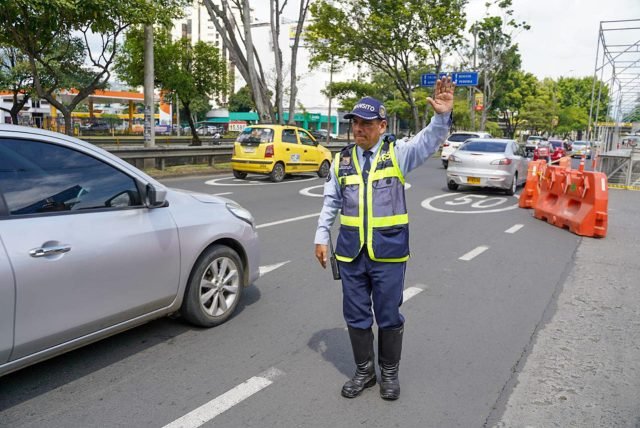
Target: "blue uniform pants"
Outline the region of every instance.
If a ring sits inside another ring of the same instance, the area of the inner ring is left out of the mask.
[[[339,262],[343,291],[343,312],[346,323],[350,327],[360,329],[369,329],[373,323],[372,302],[378,327],[382,329],[392,329],[404,325],[404,318],[398,309],[402,303],[406,262],[394,263],[373,261],[369,258],[366,248],[363,248],[355,259],[351,262]]]

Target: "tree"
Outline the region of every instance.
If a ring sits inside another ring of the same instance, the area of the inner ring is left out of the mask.
[[[553,85],[556,83],[549,79],[545,79],[543,82],[539,82],[535,95],[526,97],[524,104],[520,111],[521,120],[526,123],[527,128],[531,130],[536,134],[551,134],[557,124],[556,120],[558,112],[558,104],[555,98]]]
[[[5,47],[0,46],[0,90],[4,90],[12,93],[13,103],[10,109],[4,108],[0,108],[4,111],[10,114],[13,124],[19,124],[18,119],[18,114],[31,98],[34,90],[28,60],[26,56],[22,54],[15,48],[7,46]]]
[[[177,94],[180,103],[184,109],[192,133],[194,145],[202,145],[195,127],[194,114],[209,111],[209,99],[225,94],[228,87],[227,79],[226,64],[217,47],[201,41],[192,46],[189,40],[184,38],[173,42],[167,28],[161,28],[156,31],[154,38],[154,61],[156,65],[155,85],[160,88],[172,94]],[[144,78],[144,67],[143,60],[144,50],[143,29],[139,27],[134,27],[127,33],[123,48],[123,52],[116,61],[116,69],[121,78],[128,84],[133,86],[140,85]]]
[[[574,131],[579,133],[579,140],[581,137],[581,133],[588,127],[588,113],[582,107],[576,106],[568,106],[560,109],[558,115],[558,125],[556,129],[557,133],[567,139],[569,133]]]
[[[396,0],[345,0],[339,3],[326,0],[319,0],[310,6],[313,23],[308,27],[305,37],[310,46],[312,56],[311,63],[314,67],[327,62],[334,56],[350,63],[365,63],[374,71],[384,73],[397,88],[399,96],[410,106],[415,130],[418,131],[420,126],[418,106],[414,97],[415,81],[411,74],[412,66],[426,63],[428,59],[434,60],[436,72],[440,70],[443,55],[461,41],[461,31],[465,23],[463,8],[467,0],[405,0],[400,8]]]
[[[624,122],[640,122],[640,104],[638,104],[633,110],[625,115],[623,119]]]
[[[295,106],[297,94],[297,54],[303,29],[311,0],[299,0],[299,4],[298,19],[295,32],[293,45],[291,46],[292,52],[290,71],[289,109],[289,117],[288,124],[295,124]]]
[[[231,61],[237,68],[243,78],[251,88],[253,100],[257,110],[260,122],[274,122],[274,109],[269,97],[268,87],[259,57],[254,45],[251,30],[251,9],[249,5],[249,0],[220,0],[220,5],[215,4],[212,0],[203,0],[212,21],[225,46],[228,50]],[[237,10],[242,21],[242,26],[239,26],[235,19],[235,14],[233,9]]]
[[[71,113],[77,105],[97,89],[105,88],[111,75],[111,68],[118,49],[118,38],[131,24],[169,21],[180,13],[185,0],[157,0],[151,8],[147,0],[114,1],[110,0],[95,0],[79,5],[77,1],[57,0],[40,0],[35,2],[23,0],[5,0],[0,11],[0,24],[4,30],[0,33],[0,43],[14,47],[27,56],[37,95],[45,99],[64,115],[66,133],[72,134]],[[59,89],[74,89],[70,103],[64,103],[55,97]],[[99,36],[100,43],[90,42],[90,35]],[[42,71],[52,79],[43,79]]]
[[[511,0],[496,0],[486,4],[488,9],[495,4],[501,10],[502,16],[487,16],[480,21],[473,24],[470,30],[477,39],[477,46],[478,68],[480,72],[484,99],[484,106],[480,126],[481,130],[485,130],[488,114],[492,109],[495,95],[498,90],[497,85],[512,71],[519,70],[521,61],[517,45],[512,44],[513,32],[518,29],[527,30],[531,27],[524,22],[517,22],[512,17],[513,13]]]
[[[249,112],[255,109],[255,105],[251,96],[251,91],[250,86],[246,85],[241,88],[235,93],[230,96],[228,102],[228,107],[229,111],[240,112]]]
[[[537,94],[538,82],[536,78],[533,74],[524,72],[519,70],[510,70],[502,75],[503,76],[496,86],[497,88],[493,102],[494,109],[498,112],[498,116],[503,119],[506,129],[505,133],[507,138],[514,138],[522,119],[521,111],[525,107],[527,100]]]

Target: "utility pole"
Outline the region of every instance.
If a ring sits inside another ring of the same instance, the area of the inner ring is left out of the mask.
[[[475,123],[475,108],[476,106],[475,101],[475,97],[474,86],[469,88],[471,110],[470,111],[471,127],[471,131],[475,131],[476,128]],[[477,56],[477,29],[474,24],[472,28],[474,44],[473,51],[473,71],[478,71],[476,70]]]
[[[326,142],[327,146],[330,143],[331,125],[332,98],[332,81],[334,65],[334,57],[332,52],[330,59],[330,75],[328,92],[329,98],[328,108],[327,125],[327,131]]]
[[[145,43],[144,62],[144,101],[145,105],[144,110],[144,143],[145,147],[155,147],[155,125],[154,92],[154,63],[153,40],[153,25],[145,25],[144,30]]]

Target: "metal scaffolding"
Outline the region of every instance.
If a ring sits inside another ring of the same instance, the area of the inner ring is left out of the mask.
[[[640,19],[630,19],[632,20],[601,21],[600,25],[593,80],[588,131],[590,140],[602,143],[602,150],[607,151],[618,148],[621,136],[621,127],[624,117],[640,104]],[[606,112],[599,110],[607,90],[609,98]]]

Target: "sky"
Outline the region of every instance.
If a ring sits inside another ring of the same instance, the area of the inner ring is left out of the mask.
[[[524,71],[531,72],[539,78],[577,77],[593,76],[600,21],[640,19],[640,0],[513,0],[514,17],[519,21],[525,21],[531,26],[530,30],[521,32],[515,35],[515,42],[519,45],[522,58],[522,67]],[[469,0],[466,11],[469,23],[484,17],[486,0]],[[254,0],[250,2],[255,9],[255,17],[266,22],[269,18],[268,0]],[[296,18],[299,1],[289,0],[289,4],[285,12],[287,18]],[[637,41],[640,37],[636,37],[632,42]]]

